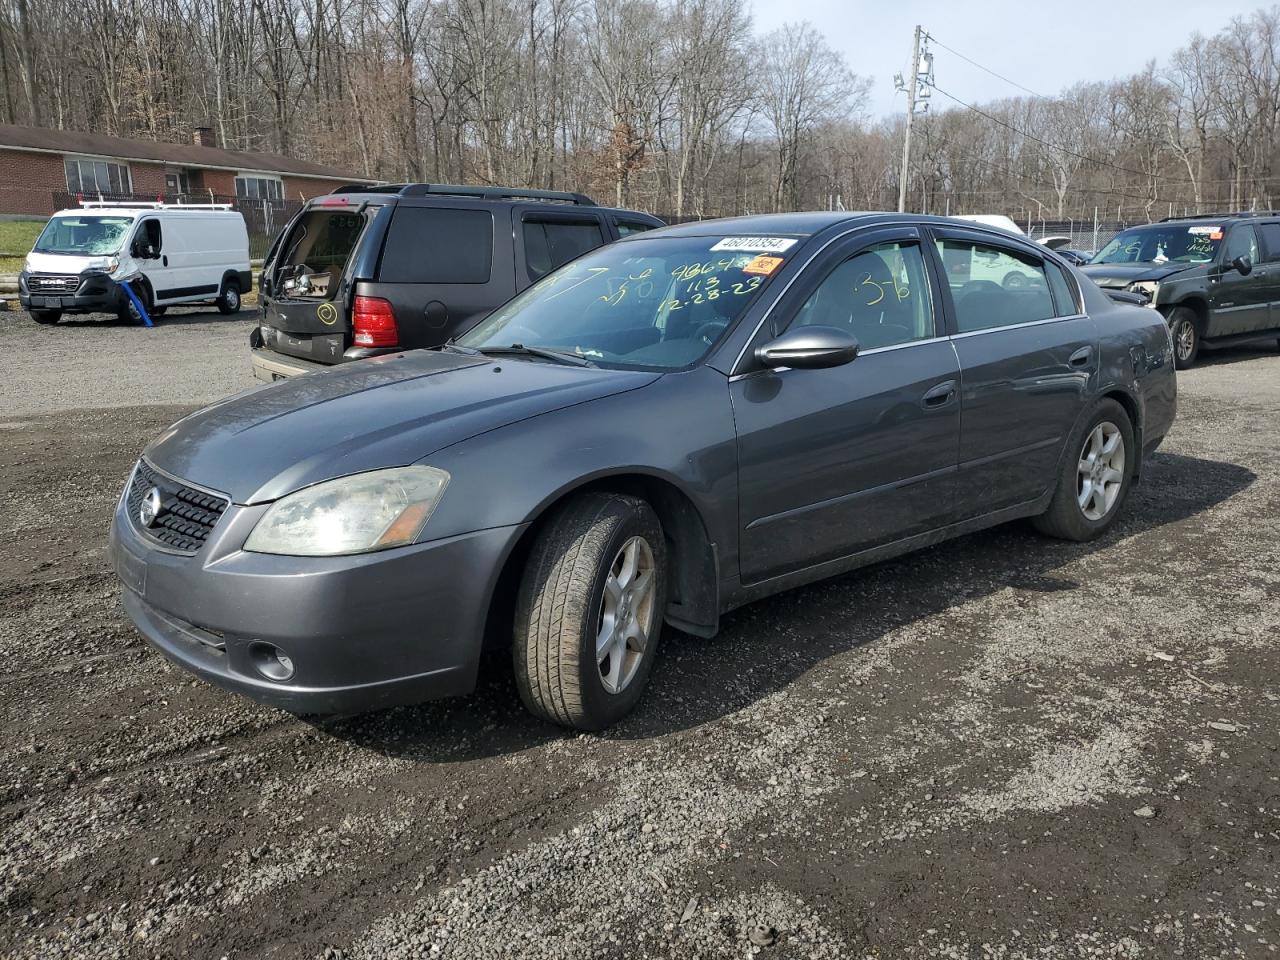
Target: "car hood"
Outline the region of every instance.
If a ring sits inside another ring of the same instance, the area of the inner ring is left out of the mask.
[[[1143,262],[1139,263],[1105,264],[1086,264],[1078,268],[1099,286],[1105,288],[1122,288],[1135,282],[1159,281],[1178,273],[1193,269],[1204,264],[1180,264]]]
[[[203,409],[172,425],[143,452],[149,463],[175,477],[227,494],[238,504],[263,503],[320,481],[373,469],[411,464],[442,448],[489,430],[569,406],[645,386],[658,378],[657,373],[580,367],[510,358],[495,360],[426,350],[342,364],[334,368],[247,391]]]
[[[85,255],[44,253],[33,251],[26,256],[25,263],[34,273],[45,273],[78,275],[87,269],[105,269],[114,255]]]

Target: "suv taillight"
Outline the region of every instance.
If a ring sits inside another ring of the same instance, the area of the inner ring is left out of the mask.
[[[353,316],[354,345],[365,347],[395,347],[399,345],[398,329],[392,306],[386,299],[358,296],[354,299]]]

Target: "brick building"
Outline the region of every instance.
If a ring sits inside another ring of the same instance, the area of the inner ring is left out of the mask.
[[[341,182],[375,182],[335,168],[274,154],[223,150],[214,146],[210,128],[196,128],[191,144],[165,143],[54,129],[0,125],[0,215],[49,215],[75,197],[115,199],[135,197],[235,198],[293,203],[332,191]]]

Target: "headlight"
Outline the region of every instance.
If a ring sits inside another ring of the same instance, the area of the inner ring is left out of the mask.
[[[1127,288],[1129,291],[1140,294],[1148,298],[1149,304],[1154,303],[1160,284],[1156,281],[1139,281],[1130,284]]]
[[[118,270],[120,261],[117,257],[111,257],[106,259],[102,265],[88,267],[82,272],[85,274],[110,274],[114,273]]]
[[[410,544],[416,540],[442,495],[450,477],[446,471],[431,466],[413,466],[368,472],[320,483],[277,500],[256,525],[245,544],[245,550],[270,554],[303,556],[331,556],[362,553]]]
[[[32,264],[31,258],[29,256],[24,259],[23,266],[23,272],[30,273],[34,271],[34,268]]]

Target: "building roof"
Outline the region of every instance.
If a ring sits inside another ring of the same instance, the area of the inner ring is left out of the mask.
[[[182,167],[223,169],[241,172],[267,173],[350,181],[373,182],[371,178],[363,177],[336,168],[275,154],[226,150],[193,144],[159,142],[75,131],[0,124],[0,148],[85,155],[145,162],[164,163]]]

